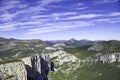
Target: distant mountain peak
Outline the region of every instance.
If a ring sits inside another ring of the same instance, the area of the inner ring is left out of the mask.
[[[72,38],[69,40],[67,41],[73,42],[78,41],[74,38]]]

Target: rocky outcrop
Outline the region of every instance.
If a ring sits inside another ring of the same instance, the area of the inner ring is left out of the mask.
[[[101,44],[97,43],[94,44],[94,45],[87,49],[90,50],[100,51],[104,48],[103,47]]]
[[[81,46],[92,45],[94,44],[94,41],[86,40],[77,40],[73,38],[69,40],[63,43],[67,45],[65,46],[75,46],[73,47],[77,46]]]
[[[100,55],[98,58],[98,60],[103,62],[103,63],[107,62],[105,63],[109,63],[116,62],[114,61],[120,62],[120,53],[114,53],[112,54]]]
[[[43,58],[47,59],[50,58],[51,59],[50,66],[51,70],[56,72],[60,71],[65,74],[69,74],[73,72],[75,71],[73,70],[76,70],[80,65],[81,60],[74,56],[64,51],[60,50],[58,51],[57,51],[50,53],[44,53],[44,54]],[[57,66],[61,66],[56,68],[55,68],[55,64]]]
[[[48,80],[48,77],[47,76],[50,70],[53,71],[54,71],[54,62],[49,62],[50,60],[49,61],[49,56],[44,55],[42,56],[38,55],[40,54],[35,54],[35,55],[28,57],[22,59],[22,61],[13,62],[9,63],[5,63],[0,65],[0,80]]]
[[[101,41],[94,43],[95,44],[88,49],[89,50],[93,50],[97,51],[106,50],[108,53],[108,51],[112,52],[116,52],[120,51],[120,41],[110,40],[112,41]]]
[[[23,62],[12,62],[14,63],[10,63],[2,64],[0,66],[0,80],[27,80],[27,73],[24,65]]]
[[[22,59],[25,64],[27,72],[27,79],[30,80],[48,80],[47,74],[48,75],[50,69],[49,64],[46,60],[41,57],[41,56],[37,54],[29,57],[27,57]]]

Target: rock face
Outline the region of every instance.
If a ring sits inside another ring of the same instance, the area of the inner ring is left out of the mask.
[[[56,72],[56,73],[60,71],[65,74],[70,74],[80,66],[80,62],[81,60],[74,56],[62,50],[60,50],[50,53],[44,53],[44,54],[43,58],[48,59],[48,58],[52,59],[50,60],[54,62],[51,62],[50,61],[50,66],[51,70]],[[56,66],[55,70],[54,67],[54,66]],[[56,67],[59,66],[61,67]]]
[[[14,63],[1,64],[0,67],[0,80],[27,80],[27,73],[24,65],[23,62],[12,62]]]
[[[105,50],[109,51],[116,52],[120,51],[120,41],[116,41],[113,40],[109,41],[102,41],[94,43],[95,44],[88,49],[89,50],[93,50],[98,51]]]
[[[87,49],[90,50],[100,51],[104,48],[103,47],[101,44],[97,43],[94,44],[94,45]]]
[[[27,79],[30,80],[48,80],[47,74],[48,75],[50,68],[49,70],[49,65],[47,61],[43,59],[40,55],[33,55],[33,56],[25,58],[22,59],[25,64],[27,72]]]
[[[103,63],[107,62],[105,63],[111,63],[116,61],[120,62],[120,53],[116,53],[112,54],[108,54],[99,56],[98,60],[103,62]]]
[[[53,62],[49,62],[49,55],[47,58],[46,55],[43,57],[42,58],[39,54],[35,54],[35,55],[28,57],[22,59],[22,61],[14,62],[3,64],[0,65],[0,80],[48,80],[48,77],[47,76],[50,70],[53,71],[54,71],[54,64]]]

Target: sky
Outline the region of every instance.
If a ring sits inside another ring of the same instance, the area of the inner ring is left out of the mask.
[[[82,39],[97,40],[120,40],[120,0],[0,0],[0,37],[10,38],[25,39],[33,39],[52,40],[66,40],[72,38],[78,39],[78,40]]]

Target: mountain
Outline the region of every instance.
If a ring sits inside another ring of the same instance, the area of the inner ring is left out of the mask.
[[[1,40],[0,45],[0,78],[4,80],[7,78],[10,78],[7,80],[12,80],[14,79],[21,80],[21,78],[18,79],[17,75],[15,74],[18,74],[18,76],[24,76],[22,80],[26,79],[29,80],[119,80],[120,78],[119,76],[120,72],[120,41],[115,40],[105,41],[100,41],[80,40],[72,39],[68,40],[48,41],[36,40],[38,39],[28,40],[21,40],[13,39],[13,41],[4,38],[4,39]],[[20,67],[17,68],[16,66],[20,66],[21,64],[21,68],[25,71],[21,72],[15,72],[16,70],[20,68]],[[10,74],[8,76],[7,71],[9,71],[8,73]],[[4,68],[8,68],[6,69],[4,71]],[[15,69],[12,68],[16,67],[15,68]],[[9,72],[11,71],[13,71],[13,72]],[[22,73],[24,72],[25,74]]]
[[[54,40],[50,41],[43,41],[50,46],[52,46],[59,43],[63,43],[67,40]]]
[[[119,46],[119,44],[118,44],[120,41],[114,41],[114,46],[113,45],[108,47],[106,45],[105,49],[107,48],[108,50],[106,50],[106,52],[108,53],[103,53],[103,51],[102,50],[98,51],[94,50],[89,50],[89,48],[90,48],[96,44],[98,44],[102,46],[103,47],[104,47],[103,42],[98,42],[92,45],[83,46],[75,47],[68,47],[64,48],[64,50],[66,53],[71,55],[77,58],[79,61],[78,63],[72,63],[72,61],[69,62],[69,59],[72,59],[72,57],[68,59],[68,62],[64,62],[66,63],[62,65],[56,64],[57,69],[60,69],[55,72],[57,73],[52,74],[51,72],[50,76],[52,79],[53,80],[119,80],[120,78],[119,76],[120,72],[119,73],[120,69],[120,52],[118,48],[116,48],[117,49],[111,52],[111,53],[107,52],[110,48],[112,47],[114,48],[115,46]],[[54,61],[58,60],[58,62],[60,62],[64,61],[64,55],[63,58],[58,58],[63,55],[61,53],[58,57],[57,59],[57,57],[53,58]],[[111,44],[109,43],[113,44],[113,42],[109,41],[105,41],[104,44]],[[75,64],[76,66],[72,67]],[[66,70],[70,70],[70,72],[68,71]],[[71,66],[72,68],[72,70],[71,71]],[[78,60],[74,61],[77,62],[77,61]],[[52,56],[52,53],[51,54]],[[108,76],[110,77],[107,77]]]
[[[6,38],[0,37],[0,42],[3,41],[3,42],[12,41],[17,41],[19,39],[10,38]]]
[[[11,61],[13,62],[5,62],[7,63],[3,62],[5,63],[3,64],[0,63],[0,80],[27,80],[27,73],[23,62],[21,61],[13,61],[15,62]]]
[[[51,69],[51,65],[50,63],[52,62],[48,62],[42,57],[40,56],[42,55],[36,54],[33,55],[28,57],[22,58],[18,60],[13,60],[0,63],[0,80],[48,80],[48,76],[47,76],[49,72],[49,71],[53,71],[49,69]],[[53,69],[54,71],[54,68]]]
[[[84,40],[77,40],[73,38],[69,40],[63,40],[49,41],[45,41],[48,45],[52,46],[56,44],[63,44],[70,47],[83,46],[87,45],[91,45],[95,43],[97,41]]]
[[[35,40],[37,39],[31,40],[18,40],[14,39],[13,41],[7,39],[3,39],[5,40],[2,39],[1,43],[0,41],[0,59],[1,57],[4,61],[4,59],[13,58],[17,58],[29,56],[35,53],[41,53],[43,50],[47,45],[46,43],[41,40]],[[5,41],[7,40],[7,42]]]
[[[115,52],[119,52],[120,50],[120,41],[112,40],[108,41],[103,41],[97,42],[91,47],[88,49],[90,50],[103,51],[104,53],[107,52],[105,53],[109,52],[110,53]]]
[[[80,46],[91,45],[95,42],[94,41],[86,40],[77,40],[73,38],[69,40],[64,43],[68,46]]]

